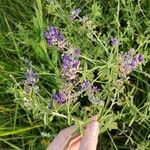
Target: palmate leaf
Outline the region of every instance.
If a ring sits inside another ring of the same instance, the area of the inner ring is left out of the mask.
[[[100,132],[102,133],[108,130],[111,131],[113,129],[118,129],[118,123],[116,121],[118,118],[118,116],[114,114],[107,114],[109,115],[102,116],[102,118],[100,120],[100,126],[101,124]]]

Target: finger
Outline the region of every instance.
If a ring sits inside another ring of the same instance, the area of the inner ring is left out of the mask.
[[[80,146],[80,150],[96,150],[98,140],[99,128],[99,123],[95,120],[89,124],[88,125],[86,128],[86,130],[85,134],[82,139],[81,142]]]
[[[59,134],[57,136],[51,143],[48,147],[47,150],[61,150],[63,148],[67,141],[71,136],[71,135],[75,130],[75,126],[71,126],[71,127],[65,129],[59,132]]]

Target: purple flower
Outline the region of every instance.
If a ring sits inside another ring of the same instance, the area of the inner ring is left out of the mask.
[[[65,96],[60,92],[56,92],[52,97],[53,100],[55,100],[60,104],[64,103],[66,100]]]
[[[74,9],[71,13],[70,16],[71,20],[75,20],[77,16],[78,16],[81,11],[81,9],[80,8],[76,8],[78,9]]]
[[[134,69],[137,63],[137,61],[133,60],[125,66],[128,68],[131,67],[131,69]]]
[[[26,78],[33,77],[31,78],[36,78],[37,76],[37,75],[34,71],[30,70],[29,69],[27,73],[26,71],[26,76],[25,74]]]
[[[65,54],[62,56],[62,60],[64,64],[66,64],[70,63],[71,59],[71,55],[69,54]]]
[[[143,56],[139,54],[135,54],[134,49],[131,49],[127,52],[121,52],[119,56],[119,65],[120,77],[126,78],[128,74],[129,74],[134,70],[135,70],[138,65],[144,60],[144,57]]]
[[[24,84],[25,82],[25,94],[26,92],[28,95],[33,88],[35,92],[38,92],[38,86],[36,85],[37,81],[37,73],[30,69],[30,71],[28,68],[25,74],[25,79]]]
[[[80,63],[78,60],[73,60],[72,63],[72,68],[78,68],[78,67]]]
[[[86,90],[89,86],[90,88],[90,84],[91,84],[89,80],[84,80],[81,85],[81,90]]]
[[[76,78],[77,72],[79,68],[80,64],[80,61],[76,58],[75,57],[73,54],[74,54],[74,52],[70,54],[68,53],[62,55],[62,63],[61,67],[64,78],[65,76],[68,80],[72,80]]]
[[[86,90],[89,92],[93,92],[91,93],[95,92],[95,93],[99,91],[99,88],[97,86],[93,86],[93,84],[88,80],[84,80],[81,85],[81,90],[87,91]]]
[[[143,55],[137,54],[136,57],[137,58],[139,62],[143,62],[144,58]]]
[[[62,99],[60,93],[58,92],[54,94],[52,98],[53,99],[57,101],[58,103],[62,103]]]
[[[77,56],[80,54],[80,50],[76,49],[75,51],[74,49],[74,55]]]
[[[57,45],[60,49],[62,44],[65,40],[64,37],[59,31],[59,30],[52,26],[48,27],[48,28],[44,35],[46,39],[48,44],[51,45]]]
[[[80,88],[82,93],[83,91],[85,96],[86,95],[87,96],[89,101],[96,104],[99,100],[97,93],[98,91],[99,93],[99,88],[97,86],[93,86],[93,84],[88,80],[84,80],[81,84],[80,86],[82,87]]]
[[[25,83],[29,85],[33,85],[36,84],[37,80],[37,78],[36,80],[37,76],[36,72],[35,72],[31,70],[27,70],[25,74]]]
[[[100,90],[97,86],[92,86],[92,91],[96,93]]]
[[[119,45],[119,40],[117,38],[113,37],[111,39],[111,44],[114,46]]]

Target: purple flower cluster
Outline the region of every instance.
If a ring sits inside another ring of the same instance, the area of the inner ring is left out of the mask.
[[[81,91],[86,91],[87,94],[93,92],[91,93],[96,93],[100,90],[99,89],[98,87],[93,85],[89,80],[85,80],[81,83],[80,87]]]
[[[81,90],[85,91],[86,89],[90,87],[91,84],[89,80],[84,80],[81,85]]]
[[[111,44],[114,46],[119,45],[119,41],[118,38],[114,37],[112,37],[111,40]]]
[[[137,54],[134,52],[134,49],[131,49],[127,52],[121,52],[119,56],[119,65],[120,77],[124,78],[128,77],[126,76],[129,75],[132,71],[136,69],[136,68],[140,63],[144,61],[144,59],[143,55]]]
[[[80,8],[76,8],[78,9],[74,9],[71,13],[70,16],[71,20],[75,20],[77,16],[78,16],[81,11],[81,9]]]
[[[63,35],[59,32],[59,30],[52,26],[48,27],[48,28],[44,35],[47,41],[50,46],[52,45],[56,45],[60,48],[63,48],[65,43],[65,39]]]
[[[74,52],[70,54],[68,53],[66,53],[62,55],[62,63],[61,67],[63,76],[69,80],[72,80],[76,78],[78,69],[79,69],[80,63],[80,62],[77,58],[77,57],[80,53],[80,51],[78,50],[74,50]]]
[[[37,73],[30,69],[30,71],[28,68],[25,74],[25,91],[28,95],[29,94],[32,88],[35,87],[36,87],[37,79]]]
[[[61,57],[62,57],[62,62],[61,67],[62,75],[64,82],[64,83],[60,90],[54,94],[53,93],[52,99],[58,102],[58,104],[62,104],[67,101],[72,102],[70,101],[74,101],[77,97],[76,93],[74,89],[74,85],[72,81],[72,80],[76,78],[78,69],[79,69],[80,63],[80,62],[77,57],[79,56],[80,52],[80,51],[76,49],[71,53],[63,53]],[[49,108],[52,108],[52,103],[50,103]]]
[[[75,80],[77,77],[77,73],[79,69],[80,65],[80,60],[79,62],[78,57],[80,54],[80,50],[76,49],[72,52],[71,53],[68,49],[70,48],[64,47],[67,48],[67,52],[63,51],[62,50],[61,60],[62,58],[61,66],[62,78],[64,82],[61,88],[57,92],[53,94],[52,99],[53,100],[57,102],[59,103],[57,104],[62,104],[67,101],[69,102],[76,101],[78,96],[83,92],[85,91],[85,92],[89,97],[90,99],[94,98],[95,95],[99,90],[97,86],[93,86],[88,80],[82,82],[80,91],[76,91],[76,89],[74,85],[77,80]],[[54,27],[49,27],[46,33],[45,34],[45,38],[46,38],[49,45],[57,45],[61,50],[64,46],[65,40],[63,35]],[[33,72],[32,75],[26,75],[28,76],[26,80],[27,80],[28,84],[26,85],[32,86],[31,82],[32,83],[33,81],[33,86],[36,82],[36,77]],[[81,11],[80,9],[75,9],[77,10],[72,11],[71,16],[70,16],[73,21],[78,15]],[[48,108],[52,108],[53,106],[53,102],[52,100]]]
[[[82,94],[84,91],[86,96],[87,95],[90,101],[92,101],[93,104],[96,98],[95,95],[99,90],[100,89],[96,86],[92,86],[94,85],[90,82],[91,81],[85,80],[80,84],[80,90],[78,91],[74,90],[74,84],[72,83],[67,83],[57,92],[53,94],[52,99],[56,101],[57,102],[59,103],[57,104],[62,104],[66,102],[66,101],[71,102],[76,101],[78,96]],[[54,104],[50,103],[49,108],[52,108],[52,105]]]
[[[97,97],[97,93],[98,93],[100,89],[96,86],[94,86],[89,80],[85,80],[81,83],[80,87],[82,88],[80,88],[82,92],[85,92],[85,95],[88,96],[88,100],[94,104],[100,104],[101,102],[98,96]]]
[[[25,74],[25,83],[29,85],[33,85],[36,84],[36,80],[37,76],[36,72],[35,72],[31,70],[27,70]]]
[[[74,89],[74,84],[70,82],[68,82],[64,83],[64,84],[59,90],[59,91],[54,94],[53,93],[52,99],[56,101],[60,104],[62,104],[67,101],[70,102],[75,101],[77,99],[77,95],[75,90]]]
[[[100,89],[96,86],[92,86],[92,91],[93,93],[97,93]]]
[[[66,101],[66,97],[61,93],[63,92],[57,92],[53,95],[52,99],[56,101],[60,104],[64,103]]]

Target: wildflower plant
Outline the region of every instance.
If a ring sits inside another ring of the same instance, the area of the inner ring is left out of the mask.
[[[81,50],[74,48],[73,44],[70,43],[65,39],[65,37],[57,28],[53,26],[49,26],[44,34],[43,38],[46,40],[48,48],[54,46],[57,48],[57,53],[59,53],[59,75],[61,82],[60,86],[55,89],[52,93],[50,97],[51,101],[46,101],[41,97],[37,91],[38,87],[37,73],[30,68],[27,68],[25,75],[24,86],[24,94],[19,93],[22,100],[22,106],[33,113],[36,119],[41,114],[45,115],[44,123],[47,125],[52,121],[54,116],[59,117],[65,118],[68,120],[68,124],[71,125],[73,122],[79,125],[81,133],[83,129],[82,121],[74,118],[76,117],[70,114],[74,112],[77,114],[75,111],[79,110],[80,104],[80,99],[86,99],[82,107],[90,107],[94,110],[103,111],[103,114],[97,113],[98,116],[101,122],[102,128],[101,132],[103,133],[108,129],[110,130],[119,128],[118,127],[116,120],[120,118],[113,111],[113,107],[116,103],[119,106],[123,105],[121,93],[125,91],[124,87],[123,91],[119,91],[118,87],[108,87],[106,82],[106,87],[98,82],[100,76],[96,75],[97,76],[90,79],[94,81],[90,81],[88,78],[88,73],[86,79],[84,76],[84,68],[82,63],[84,56],[82,56]],[[117,78],[115,79],[115,83],[120,84],[119,88],[122,88],[124,86],[124,82],[128,80],[128,76],[144,61],[144,57],[140,54],[136,54],[134,50],[132,48],[127,52],[120,52],[118,55],[115,63],[118,70],[117,74],[118,74]],[[116,38],[112,38],[111,41],[113,46],[119,45],[119,40]],[[75,10],[78,11],[70,14],[74,20],[80,11]],[[91,115],[95,115],[94,112],[90,112],[90,115],[84,119],[88,120]],[[93,29],[97,29],[95,27],[89,30],[96,36],[97,32],[93,32]],[[107,116],[114,117],[107,123]],[[114,94],[108,92],[108,91],[115,90]],[[101,120],[103,116],[107,115],[104,120]],[[98,36],[92,41],[96,42]],[[91,70],[93,69],[96,71],[98,70],[94,68],[90,68]],[[113,85],[110,80],[108,83]],[[29,93],[34,91],[33,95]],[[107,124],[112,125],[107,127]],[[42,115],[40,117],[42,120]],[[66,43],[70,44],[68,45]]]

